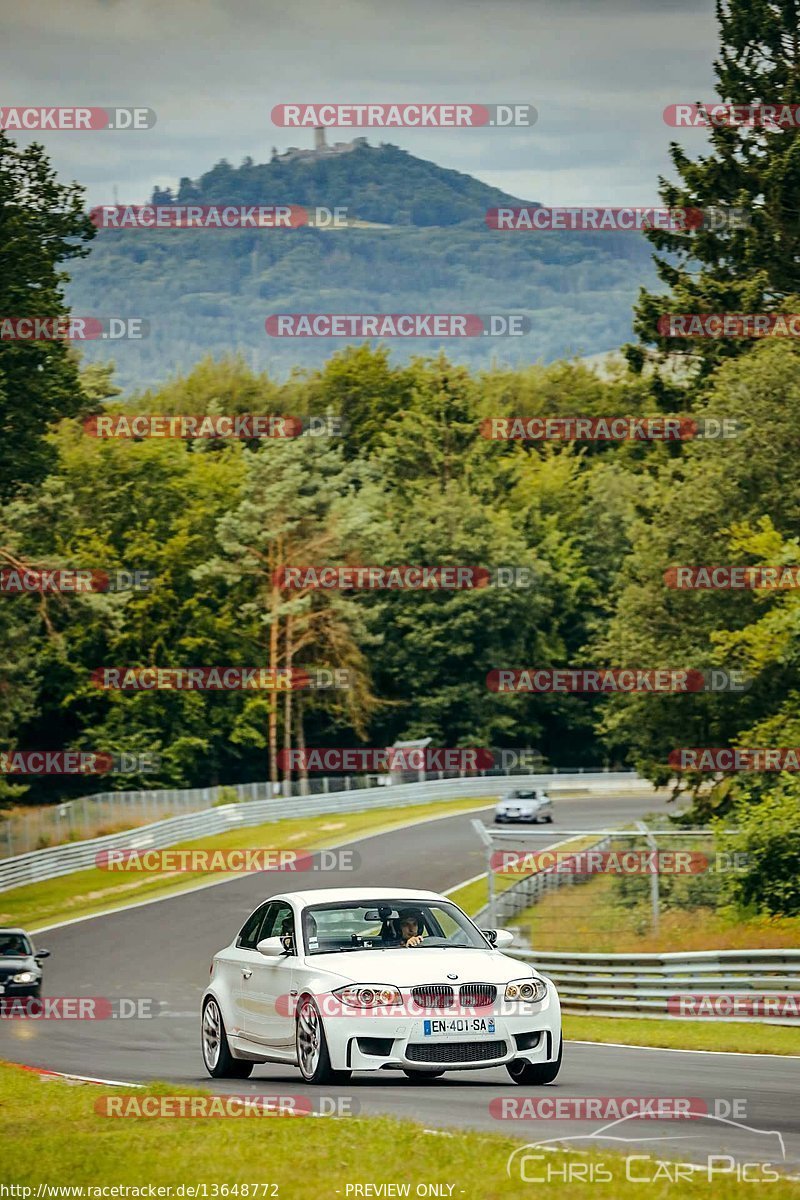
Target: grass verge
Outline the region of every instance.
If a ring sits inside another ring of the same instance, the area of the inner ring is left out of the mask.
[[[699,905],[688,907],[662,907],[658,934],[651,931],[650,898],[627,904],[619,886],[621,880],[609,875],[597,875],[585,881],[551,892],[535,905],[517,915],[513,923],[528,929],[530,943],[542,950],[607,953],[639,953],[701,950],[795,948],[800,944],[800,917],[744,916],[731,908]]]
[[[443,1184],[438,1194],[471,1200],[499,1200],[522,1195],[519,1173],[510,1178],[505,1168],[510,1154],[525,1143],[500,1133],[426,1131],[420,1124],[382,1117],[329,1119],[265,1117],[266,1127],[259,1127],[255,1117],[241,1121],[229,1118],[107,1117],[95,1113],[95,1103],[111,1089],[89,1085],[75,1087],[9,1066],[0,1064],[0,1137],[5,1183],[32,1190],[15,1192],[23,1200],[35,1196],[38,1184],[99,1188],[116,1185],[142,1189],[185,1186],[184,1196],[278,1197],[282,1200],[316,1200],[357,1195],[354,1184],[409,1184],[412,1197],[418,1184]],[[613,1197],[641,1197],[641,1184],[626,1181],[624,1157],[604,1149],[596,1154],[553,1154],[547,1196],[584,1200],[596,1197],[596,1184],[586,1177],[589,1165],[600,1163],[613,1175]],[[742,1189],[733,1176],[721,1176],[711,1181],[700,1175],[688,1185],[692,1196],[708,1200],[734,1200]],[[665,1167],[636,1160],[636,1174],[653,1176],[646,1195],[653,1200],[685,1194],[687,1186],[665,1177]],[[164,1084],[132,1092],[114,1088],[114,1096],[201,1095],[197,1091]],[[769,1195],[779,1200],[797,1194],[796,1183],[772,1182]],[[566,1157],[582,1172],[583,1182],[563,1181]],[[548,1162],[536,1162],[537,1174],[547,1172]],[[529,1141],[539,1137],[532,1126]]]
[[[660,1020],[656,1018],[631,1019],[607,1017],[582,1016],[565,1014],[563,1018],[564,1037],[568,1039],[689,1050],[744,1052],[755,1054],[800,1055],[800,1028],[755,1023],[719,1022],[712,1020]]]
[[[0,893],[0,925],[21,925],[33,932],[41,926],[192,889],[200,881],[233,877],[219,872],[172,872],[137,876],[94,868]],[[461,799],[393,809],[375,809],[343,814],[326,814],[316,817],[286,819],[248,828],[237,827],[216,836],[179,844],[169,849],[203,848],[208,849],[260,848],[267,849],[320,849],[358,836],[387,831],[400,825],[475,809],[482,802],[478,799]]]

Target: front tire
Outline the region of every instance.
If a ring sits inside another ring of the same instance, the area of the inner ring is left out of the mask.
[[[551,1063],[531,1063],[524,1060],[515,1060],[505,1065],[513,1082],[521,1086],[538,1086],[553,1083],[559,1074],[562,1065],[563,1045],[563,1037],[562,1039],[557,1059]]]
[[[207,1071],[213,1078],[246,1078],[250,1076],[254,1063],[233,1058],[229,1046],[220,1008],[216,1000],[209,997],[203,1009],[201,1031],[201,1041],[204,1064]]]
[[[327,1084],[346,1083],[352,1074],[349,1070],[334,1070],[331,1065],[325,1032],[318,1007],[311,996],[304,996],[299,1002],[296,1021],[296,1045],[298,1066],[305,1081],[312,1084]]]

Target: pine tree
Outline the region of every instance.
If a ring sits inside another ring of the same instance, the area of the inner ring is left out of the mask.
[[[60,185],[41,145],[34,143],[21,150],[0,128],[0,323],[9,318],[39,318],[52,321],[69,316],[62,289],[68,277],[60,268],[63,262],[89,254],[85,245],[97,232],[84,211],[84,191],[76,184]],[[45,436],[50,423],[60,418],[77,416],[88,404],[80,387],[78,361],[65,340],[15,340],[0,329],[0,429],[3,438],[0,453],[0,502],[9,499],[21,485],[38,483],[54,465],[54,453]]]
[[[797,128],[780,126],[715,124],[709,131],[712,153],[694,160],[675,142],[669,150],[681,182],[660,181],[660,196],[669,208],[717,209],[720,227],[713,228],[706,223],[678,232],[649,230],[647,236],[661,254],[654,254],[658,275],[669,291],[665,296],[641,291],[633,325],[641,343],[625,349],[633,369],[640,370],[649,357],[662,364],[669,354],[687,355],[704,376],[721,360],[744,353],[752,343],[748,338],[681,338],[661,336],[657,319],[668,313],[743,313],[800,311],[800,138]],[[714,64],[720,102],[737,105],[767,104],[800,106],[800,0],[716,0],[722,47]]]

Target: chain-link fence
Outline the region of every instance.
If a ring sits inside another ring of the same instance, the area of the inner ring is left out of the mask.
[[[648,951],[664,945],[699,950],[709,943],[712,925],[715,942],[725,944],[727,922],[731,945],[735,945],[735,919],[727,915],[728,894],[726,885],[732,873],[745,869],[744,857],[719,850],[712,830],[667,828],[638,822],[630,828],[606,830],[560,830],[561,841],[551,846],[552,833],[533,829],[491,830],[473,822],[487,849],[489,904],[477,915],[491,926],[514,926],[520,943],[538,950],[587,952]]]

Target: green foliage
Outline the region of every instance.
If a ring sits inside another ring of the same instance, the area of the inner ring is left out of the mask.
[[[730,823],[739,829],[739,833],[725,833],[722,826],[719,835],[721,849],[740,855],[743,868],[725,875],[726,891],[731,900],[742,907],[775,916],[794,916],[800,914],[800,786],[796,777],[783,775],[766,795],[751,792],[747,786],[742,787],[738,803],[733,810]]]
[[[768,127],[715,125],[708,131],[712,152],[695,160],[675,142],[671,146],[671,159],[680,179],[677,184],[661,180],[660,197],[669,208],[741,209],[748,223],[742,227],[710,228],[707,224],[679,233],[650,230],[647,237],[662,254],[654,257],[659,277],[668,295],[642,291],[636,310],[635,329],[641,343],[655,344],[657,359],[672,354],[688,356],[705,375],[723,360],[748,352],[748,339],[681,339],[662,337],[657,330],[658,317],[666,313],[740,313],[796,311],[800,289],[800,215],[796,199],[800,177],[800,133],[796,127],[776,130]],[[800,96],[799,0],[717,0],[721,47],[715,66],[718,96],[737,105],[759,104],[796,105]],[[643,347],[629,347],[629,360],[635,365],[644,362]]]
[[[214,803],[213,807],[217,807],[226,806],[232,804],[236,804],[241,802],[241,798],[238,792],[233,787],[222,787],[219,791],[218,798]]]
[[[776,629],[783,621],[788,639],[796,606],[789,593],[738,591],[675,591],[665,586],[664,573],[672,565],[749,564],[791,560],[795,549],[782,545],[761,521],[766,512],[779,529],[800,531],[800,507],[796,490],[786,483],[796,476],[795,432],[799,382],[797,349],[787,343],[769,343],[718,369],[696,410],[698,417],[727,415],[742,424],[739,436],[728,440],[688,443],[679,458],[651,453],[640,479],[635,516],[628,529],[631,547],[612,586],[608,622],[600,626],[592,648],[602,661],[624,665],[656,664],[676,668],[746,669],[752,680],[750,690],[678,696],[615,696],[603,717],[603,728],[611,742],[629,747],[634,761],[655,780],[664,784],[672,773],[667,763],[670,751],[681,746],[724,746],[779,707],[796,676],[796,652],[781,641],[782,650],[763,657],[765,645],[777,646]],[[746,533],[760,529],[760,540]]]
[[[0,318],[36,318],[55,319],[69,315],[62,291],[67,276],[59,269],[63,262],[83,256],[88,252],[80,243],[94,237],[95,229],[82,211],[83,190],[76,185],[59,185],[39,143],[20,150],[0,129]],[[76,363],[65,340],[0,340],[0,427],[3,435],[0,447],[0,501],[9,498],[19,486],[37,483],[48,471],[53,459],[44,437],[50,421],[77,414],[87,402],[80,389]]]
[[[339,665],[352,671],[353,689],[303,697],[307,744],[389,744],[400,735],[430,734],[442,745],[537,744],[551,761],[591,764],[602,754],[592,734],[592,709],[578,697],[499,696],[486,690],[486,674],[496,666],[572,661],[602,608],[603,581],[613,566],[598,551],[595,533],[611,457],[488,442],[478,431],[488,402],[500,413],[551,404],[567,412],[571,390],[581,387],[599,410],[616,403],[617,383],[603,384],[583,368],[558,367],[476,378],[442,357],[394,366],[383,352],[361,348],[333,358],[323,371],[278,385],[234,360],[202,363],[190,374],[121,407],[107,374],[89,377],[107,412],[342,412],[350,428],[346,438],[315,437],[250,443],[92,438],[74,421],[62,421],[50,437],[58,467],[35,494],[17,499],[2,514],[9,552],[36,565],[138,569],[153,573],[150,591],[100,595],[8,598],[0,613],[18,647],[5,675],[15,701],[7,711],[6,738],[22,747],[68,745],[161,755],[159,775],[114,779],[115,786],[178,786],[266,777],[269,723],[283,730],[284,711],[267,692],[100,691],[89,678],[102,665],[182,666],[267,664],[272,626],[279,630],[278,663],[285,663],[287,619],[293,621],[294,666]],[[337,563],[527,566],[534,573],[534,588],[422,593],[275,593],[271,576],[278,564]],[[87,787],[87,780],[31,780],[31,798],[45,799]],[[624,522],[630,508],[623,485],[614,509]],[[627,462],[627,448],[608,449]]]

